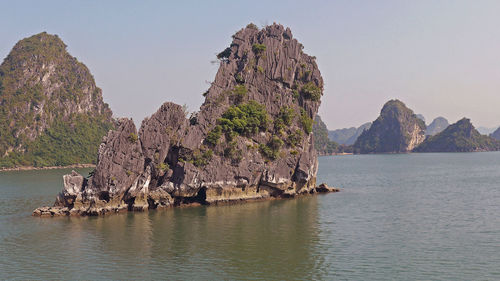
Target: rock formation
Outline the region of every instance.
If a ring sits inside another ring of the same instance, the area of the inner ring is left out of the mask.
[[[469,119],[464,118],[449,126],[443,131],[437,135],[428,137],[424,142],[414,149],[415,152],[465,152],[488,151],[493,151],[500,150],[500,142],[490,137],[480,134],[473,126]]]
[[[102,138],[112,126],[111,111],[107,104],[103,102],[101,90],[95,85],[94,79],[87,67],[69,54],[66,50],[66,46],[58,36],[43,32],[20,41],[15,45],[0,67],[0,167],[25,166],[50,166],[89,163],[95,160],[95,155]]]
[[[340,144],[345,145],[353,145],[357,139],[363,132],[363,131],[368,130],[371,126],[372,122],[368,122],[364,124],[357,128],[356,127],[346,128],[334,130],[330,130],[328,133],[328,137],[333,141]]]
[[[490,134],[490,138],[491,137],[497,140],[500,140],[500,126],[499,128],[494,131],[494,132]]]
[[[339,144],[332,141],[328,138],[328,130],[326,124],[324,123],[319,115],[316,115],[313,126],[314,144],[317,151],[319,155],[330,155],[339,152]]]
[[[130,119],[120,119],[117,129],[108,133],[100,147],[96,170],[89,179],[80,181],[80,175],[74,174],[66,177],[64,189],[59,195],[54,206],[35,210],[34,214],[51,214],[94,215],[123,210],[140,210],[194,203],[201,204],[216,204],[221,202],[262,199],[274,197],[288,197],[325,190],[316,186],[317,158],[314,146],[312,130],[313,120],[318,110],[323,90],[323,80],[314,58],[304,53],[302,45],[293,37],[290,29],[274,24],[259,30],[255,25],[251,24],[234,34],[232,44],[219,54],[220,66],[214,81],[208,91],[203,94],[206,98],[199,111],[187,119],[181,106],[168,102],[162,105],[158,111],[143,121],[138,132]]]
[[[432,136],[437,134],[441,132],[446,129],[449,125],[449,124],[448,120],[443,117],[437,117],[427,127],[426,131],[426,135],[430,135]]]
[[[421,114],[416,114],[416,117],[421,120],[425,123],[426,121],[425,117]]]
[[[391,100],[384,105],[378,118],[374,121],[369,130],[364,131],[358,138],[354,145],[354,149],[356,153],[394,153],[409,152],[425,140],[425,123],[415,115],[411,109],[407,108],[405,104],[398,100]]]

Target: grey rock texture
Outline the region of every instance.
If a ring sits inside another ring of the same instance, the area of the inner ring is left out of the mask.
[[[260,30],[251,24],[236,33],[230,46],[218,55],[220,66],[213,83],[204,95],[206,99],[199,111],[188,119],[181,106],[168,102],[162,105],[158,111],[143,121],[135,142],[136,130],[131,120],[122,119],[117,130],[110,132],[101,145],[96,169],[92,177],[84,183],[73,204],[67,203],[65,190],[59,197],[55,205],[70,210],[61,214],[94,215],[125,210],[140,210],[187,204],[215,204],[232,201],[263,199],[274,197],[292,197],[299,194],[307,194],[330,189],[316,187],[317,156],[310,126],[318,110],[323,87],[323,80],[314,58],[304,53],[302,45],[293,37],[290,29],[274,23]],[[254,112],[263,107],[266,116],[263,121]],[[40,214],[54,211],[37,209],[34,214]],[[212,137],[220,128],[224,128],[214,141]],[[256,122],[260,124],[258,128],[250,126]]]

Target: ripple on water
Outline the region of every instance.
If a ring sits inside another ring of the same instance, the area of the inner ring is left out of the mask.
[[[318,181],[343,188],[340,193],[298,198],[294,200],[282,200],[216,207],[196,207],[144,213],[122,214],[97,218],[65,218],[43,219],[31,217],[31,211],[40,205],[51,204],[61,185],[61,175],[68,171],[37,171],[0,174],[0,279],[139,279],[143,280],[168,279],[210,280],[214,279],[357,280],[500,280],[500,186],[500,153],[467,153],[460,154],[369,155],[363,156],[321,157]]]

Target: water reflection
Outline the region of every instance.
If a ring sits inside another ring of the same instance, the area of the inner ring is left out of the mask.
[[[498,188],[500,179],[500,152],[489,153],[381,155],[321,157],[317,181],[341,186],[342,192],[328,195],[226,206],[176,209],[154,212],[122,214],[96,218],[36,218],[30,216],[32,210],[40,205],[52,203],[61,186],[61,175],[69,171],[40,171],[0,173],[0,279],[67,279],[76,280],[115,279],[185,279],[189,280],[278,279],[363,280],[499,280],[500,248],[500,193]]]
[[[54,279],[224,279],[241,278],[290,279],[311,279],[315,270],[315,264],[318,258],[314,252],[318,237],[318,202],[316,197],[305,197],[294,200],[279,200],[235,205],[181,208],[141,213],[128,213],[96,218],[67,218],[39,219],[31,218],[31,231],[24,229],[8,243],[2,242],[1,250],[9,253],[9,260],[0,259],[0,265],[7,265],[15,271],[7,269],[0,274],[2,278],[12,277]]]
[[[84,223],[85,227],[96,239],[96,247],[111,260],[121,265],[126,264],[131,267],[126,270],[124,277],[151,278],[162,278],[166,272],[170,278],[197,279],[215,279],[236,277],[302,279],[311,277],[314,269],[315,257],[311,251],[317,238],[317,200],[314,196],[295,200],[282,200],[226,206],[185,208],[145,213],[125,214],[100,218],[89,218]],[[76,219],[75,225],[82,223]],[[76,233],[83,230],[75,228]],[[107,277],[117,278],[117,275]]]

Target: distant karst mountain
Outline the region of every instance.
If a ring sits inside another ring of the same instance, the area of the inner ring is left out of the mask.
[[[93,77],[86,66],[70,55],[66,50],[66,46],[58,36],[43,32],[20,41],[15,45],[0,67],[0,168],[19,166],[55,166],[95,162],[98,148],[102,138],[112,126],[112,113],[107,104],[103,102],[101,90],[96,85]]]
[[[398,100],[391,100],[384,105],[378,118],[373,123],[369,129],[365,131],[359,136],[354,145],[354,151],[357,153],[391,153],[410,152],[421,143],[425,140],[425,131],[426,127],[424,121],[418,118],[411,109],[407,108],[405,104]]]
[[[500,140],[500,127],[496,130],[491,134],[490,133],[490,137],[494,138],[498,140]]]
[[[464,118],[449,126],[443,131],[437,135],[428,137],[424,142],[414,149],[415,152],[465,152],[488,151],[500,150],[500,141],[488,136],[482,135],[476,130],[470,121],[470,119]]]
[[[493,133],[498,127],[492,127],[494,128],[488,127],[481,127],[483,126],[476,128],[480,134],[487,135],[489,135]]]
[[[324,123],[319,115],[316,115],[313,126],[314,143],[316,149],[320,155],[329,155],[337,152],[339,148],[339,144],[333,141],[328,138],[328,130],[326,124]]]
[[[428,127],[427,125],[426,135],[435,135],[441,132],[446,129],[449,125],[449,123],[447,119],[443,117],[438,117],[434,119]]]
[[[357,128],[353,127],[334,130],[330,130],[328,133],[328,136],[331,140],[340,144],[346,145],[350,145],[354,144],[357,139],[361,134],[363,131],[369,129],[372,123],[368,122],[364,124]]]

